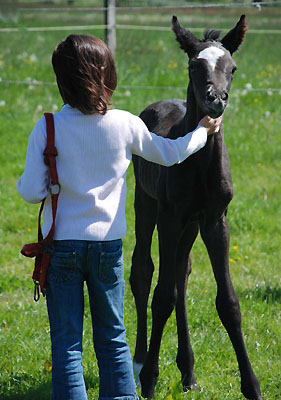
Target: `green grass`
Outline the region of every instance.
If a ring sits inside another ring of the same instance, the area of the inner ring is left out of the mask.
[[[245,339],[249,355],[260,382],[264,400],[276,400],[280,398],[280,339],[281,335],[280,314],[281,292],[280,270],[281,262],[281,207],[281,146],[280,131],[281,93],[238,91],[251,85],[255,88],[281,88],[280,45],[279,35],[262,35],[248,34],[245,43],[235,57],[238,68],[233,84],[230,105],[225,115],[225,138],[230,156],[235,192],[235,196],[229,208],[228,217],[231,234],[230,257],[231,275],[240,301]],[[35,240],[38,207],[25,203],[16,193],[16,183],[24,168],[25,153],[29,134],[33,126],[44,111],[55,111],[62,103],[55,86],[11,85],[1,82],[0,87],[0,194],[0,241],[1,245],[0,264],[0,399],[46,400],[50,395],[50,364],[51,358],[48,321],[44,299],[33,303],[32,261],[22,258],[19,253],[23,244]],[[155,394],[157,400],[167,399],[234,400],[241,399],[239,374],[233,349],[216,313],[215,306],[216,287],[207,254],[199,237],[192,251],[193,267],[187,297],[188,310],[191,339],[195,355],[195,372],[200,388],[198,392],[181,394],[180,376],[175,363],[177,347],[175,317],[173,313],[165,328],[160,357],[160,375]],[[126,31],[120,30],[117,35],[118,45],[116,60],[120,85],[176,86],[174,90],[117,89],[113,104],[137,114],[149,103],[166,98],[184,98],[188,79],[186,55],[179,50],[171,32]],[[33,80],[54,82],[50,59],[53,48],[68,32],[29,33],[23,30],[20,34],[0,33],[0,76],[3,80]],[[134,223],[133,202],[134,180],[131,166],[128,173],[128,189],[127,212],[128,232],[124,244],[126,286],[126,324],[128,341],[133,353],[136,329],[136,314],[128,280],[131,259],[134,243]],[[89,399],[98,399],[98,372],[91,341],[91,326],[89,310],[86,306],[84,334],[84,369]],[[241,10],[204,14],[197,12],[192,16],[185,14],[180,17],[186,26],[231,28],[236,22]],[[250,28],[276,28],[279,9],[270,10],[260,13],[252,10],[248,16]],[[31,23],[35,26],[46,25],[48,21],[34,14],[18,21],[21,26]],[[147,23],[169,24],[170,15],[147,15]],[[158,265],[157,240],[155,236],[153,246],[153,258]],[[59,21],[52,19],[53,25],[69,23],[65,16]],[[133,22],[137,24],[144,16],[135,16]],[[81,23],[81,14],[70,23]],[[100,37],[103,31],[88,31]],[[123,14],[119,20],[127,20]]]

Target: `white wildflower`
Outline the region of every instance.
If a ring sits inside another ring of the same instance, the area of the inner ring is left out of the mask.
[[[245,83],[245,87],[247,90],[251,90],[252,88],[252,84],[251,83],[247,83],[246,85]]]
[[[256,350],[259,351],[259,347],[261,346],[259,342],[257,340],[256,343]]]
[[[1,100],[0,103],[0,107],[4,107],[6,104],[5,100]]]
[[[26,51],[22,52],[24,53],[18,55],[17,58],[18,59],[22,60],[27,59],[28,55]]]
[[[268,118],[270,117],[271,113],[270,111],[266,111],[265,113],[265,117]]]
[[[43,111],[43,106],[40,104],[39,104],[36,109],[38,111]]]
[[[53,112],[56,112],[58,110],[58,106],[55,104],[53,104],[52,109]]]
[[[32,62],[37,62],[38,60],[37,56],[35,54],[31,54],[30,58],[28,59]]]

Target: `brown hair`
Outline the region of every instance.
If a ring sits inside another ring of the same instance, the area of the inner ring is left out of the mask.
[[[105,114],[111,102],[111,98],[117,84],[117,77],[114,60],[112,54],[109,49],[103,41],[89,35],[74,35],[72,34],[59,44],[53,52],[52,61],[53,68],[56,75],[58,87],[64,103],[78,109],[85,114],[92,114],[96,113]]]

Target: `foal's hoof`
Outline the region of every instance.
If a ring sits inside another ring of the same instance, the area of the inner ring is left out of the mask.
[[[250,393],[246,391],[242,392],[246,399],[251,400],[263,400],[263,399],[260,393],[256,392],[258,393]]]
[[[257,379],[255,375],[254,374],[250,376],[250,379],[242,379],[241,382],[241,391],[245,398],[249,400],[263,400],[261,394],[259,384]]]
[[[182,383],[184,393],[185,392],[198,390],[198,386],[194,374],[193,376],[193,373],[191,377],[186,375],[182,378]]]
[[[158,371],[154,371],[150,370],[145,367],[143,367],[140,374],[141,390],[141,396],[147,399],[152,399],[154,395],[154,392],[158,377],[159,373]]]
[[[198,385],[196,382],[195,384],[189,385],[187,386],[183,385],[183,391],[186,392],[191,391],[195,391],[199,389]]]
[[[260,396],[262,395],[258,393],[256,394],[249,394],[245,393],[245,394],[242,392],[246,399],[251,400],[263,400],[262,396]]]

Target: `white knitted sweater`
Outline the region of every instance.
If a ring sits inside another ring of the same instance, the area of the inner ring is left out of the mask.
[[[182,161],[205,145],[207,138],[207,130],[203,127],[198,127],[195,131],[175,140],[166,139],[149,132],[142,120],[126,111],[116,110],[110,110],[104,115],[85,115],[78,110],[66,105],[62,110],[54,115],[55,131],[55,145],[58,151],[57,162],[57,168],[61,191],[58,203],[55,231],[55,240],[94,240],[98,241],[119,239],[125,236],[126,230],[125,205],[126,197],[126,172],[133,154],[139,155],[148,160],[162,165],[169,166]],[[48,234],[52,222],[51,201],[48,191],[49,181],[48,169],[44,163],[43,152],[46,145],[46,126],[44,116],[36,124],[30,136],[27,151],[25,169],[17,185],[18,192],[27,202],[38,203],[46,197],[43,218],[43,237]]]

